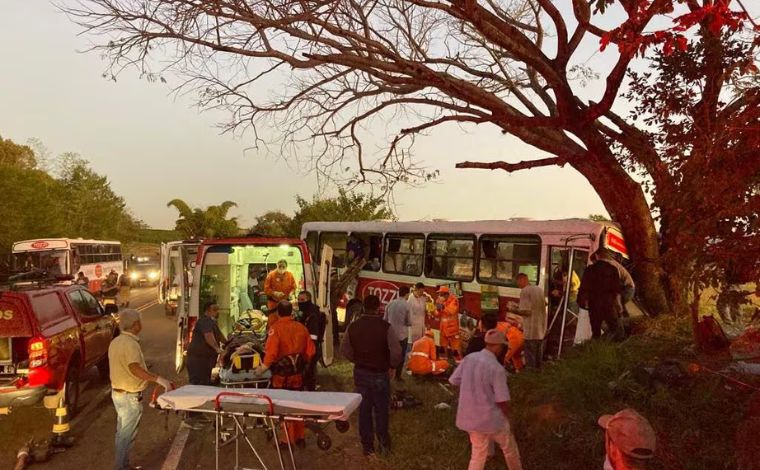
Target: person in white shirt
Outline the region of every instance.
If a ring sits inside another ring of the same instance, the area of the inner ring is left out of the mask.
[[[500,363],[497,358],[507,344],[506,338],[503,332],[493,329],[485,333],[485,349],[471,354],[465,357],[449,379],[450,384],[460,387],[456,420],[457,427],[469,434],[472,449],[468,470],[483,470],[489,453],[489,445],[492,441],[501,447],[508,470],[522,470],[520,454],[510,423],[510,396],[505,369]]]
[[[432,298],[425,292],[425,287],[423,283],[417,282],[408,300],[410,308],[411,330],[411,341],[412,343],[423,337],[425,333],[425,321],[427,314],[427,304],[433,302]]]
[[[543,355],[543,347],[547,329],[547,322],[546,299],[543,290],[539,286],[530,285],[528,277],[525,273],[519,273],[516,279],[518,287],[521,289],[519,307],[508,307],[509,311],[524,317],[523,324],[524,340],[525,338],[524,348],[526,355],[527,367],[540,368]]]

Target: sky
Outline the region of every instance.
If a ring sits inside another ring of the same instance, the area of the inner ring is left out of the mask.
[[[165,207],[168,201],[177,197],[199,207],[231,200],[239,204],[232,212],[246,228],[253,224],[256,216],[272,209],[293,213],[296,194],[308,198],[318,191],[316,176],[296,171],[290,163],[250,149],[252,136],[221,134],[216,126],[223,116],[200,112],[189,98],[171,94],[170,84],[151,83],[132,73],[121,74],[115,83],[101,77],[106,65],[96,53],[81,53],[91,43],[66,16],[45,0],[0,0],[0,136],[22,144],[32,137],[41,140],[51,153],[76,152],[86,158],[97,172],[107,175],[115,192],[123,196],[133,213],[153,228],[172,228],[177,216],[175,209]],[[538,151],[490,126],[469,133],[452,124],[417,140],[415,151],[417,161],[441,172],[436,182],[413,188],[399,188],[394,195],[395,211],[400,220],[434,219],[469,220],[521,217],[544,219],[607,214],[600,200],[586,180],[572,168],[539,168],[510,174],[480,170],[456,170],[453,165],[460,161],[524,160],[542,156]],[[327,186],[326,195],[334,194],[336,188]],[[601,84],[590,84],[592,92]],[[592,55],[597,62],[606,60]]]

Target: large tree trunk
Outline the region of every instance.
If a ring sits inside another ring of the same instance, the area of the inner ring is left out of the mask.
[[[667,284],[660,254],[657,232],[650,209],[640,185],[635,181],[617,164],[607,148],[599,147],[594,155],[576,162],[571,165],[584,175],[599,195],[613,220],[620,224],[624,234],[632,265],[632,274],[635,280],[637,296],[649,314],[654,316],[673,312],[673,307],[668,299]]]

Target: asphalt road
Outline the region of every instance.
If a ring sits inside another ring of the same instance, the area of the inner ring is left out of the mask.
[[[34,464],[29,468],[47,468],[81,470],[112,468],[114,452],[115,413],[110,398],[110,385],[99,379],[94,368],[83,374],[82,380],[87,382],[80,399],[80,412],[71,421],[72,428],[71,433],[76,439],[74,446],[63,453],[53,455],[47,463]],[[144,355],[150,370],[178,383],[185,383],[185,377],[180,379],[174,372],[174,346],[176,327],[174,318],[166,316],[162,305],[155,304],[156,288],[133,289],[132,298],[132,307],[142,310],[143,322],[142,342]],[[53,411],[40,407],[15,410],[10,416],[0,417],[0,468],[13,468],[18,449],[30,439],[42,440],[50,436],[54,420]],[[133,456],[133,465],[144,465],[146,469],[160,468],[170,447],[178,428],[179,418],[162,414],[148,407],[149,392],[143,402],[145,408]]]

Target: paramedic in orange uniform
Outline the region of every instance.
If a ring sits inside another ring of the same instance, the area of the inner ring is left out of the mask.
[[[524,336],[518,327],[508,321],[503,322],[498,322],[496,328],[499,331],[505,334],[508,342],[508,350],[505,355],[504,360],[504,364],[505,366],[511,361],[516,371],[520,371],[524,366],[524,362],[522,358],[522,354],[524,343]]]
[[[284,300],[288,300],[291,295],[295,293],[296,283],[293,274],[287,270],[287,260],[281,260],[277,262],[277,268],[269,273],[266,278],[264,284],[264,291],[268,298],[267,306],[270,311],[276,308],[279,301]]]
[[[448,361],[441,359],[437,359],[437,353],[435,344],[433,331],[428,329],[423,337],[413,343],[409,361],[406,368],[415,375],[437,375],[445,373],[449,366]]]
[[[285,300],[276,305],[279,318],[275,324],[270,328],[266,344],[263,364],[257,368],[257,373],[261,376],[267,369],[271,369],[271,387],[275,389],[303,390],[303,375],[306,365],[316,353],[316,348],[305,326],[292,318],[293,305]],[[303,422],[287,421],[285,425],[290,441],[303,448],[305,444],[304,436],[305,426]],[[281,445],[288,445],[284,430],[279,437]]]
[[[446,286],[442,286],[437,290],[438,297],[436,301],[437,307],[436,316],[440,321],[440,345],[450,353],[453,352],[454,358],[457,360],[461,359],[461,343],[459,333],[459,321],[458,317],[459,311],[459,304],[458,299],[450,294],[450,289]]]

